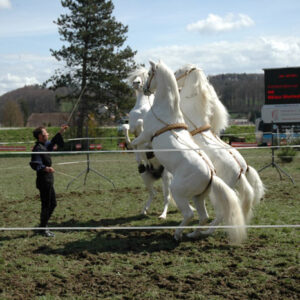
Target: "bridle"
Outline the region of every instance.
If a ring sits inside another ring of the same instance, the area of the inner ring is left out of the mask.
[[[151,68],[152,73],[150,77],[147,81],[146,89],[145,87],[144,90],[144,94],[148,96],[153,93],[151,91],[150,89],[150,86],[152,81],[155,74],[155,71],[152,69]]]
[[[191,68],[191,69],[186,71],[181,75],[178,77],[176,77],[176,81],[178,81],[183,78],[185,77],[193,71],[196,70],[196,67],[195,67]]]

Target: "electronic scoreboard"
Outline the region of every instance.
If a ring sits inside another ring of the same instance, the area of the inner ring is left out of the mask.
[[[272,104],[295,104],[300,103],[300,67],[292,67],[290,68],[266,69],[264,69],[265,74],[264,78],[265,78],[265,105]]]

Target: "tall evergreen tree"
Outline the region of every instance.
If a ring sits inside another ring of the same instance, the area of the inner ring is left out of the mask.
[[[60,15],[56,22],[59,28],[59,32],[61,39],[64,43],[60,50],[50,50],[53,56],[59,61],[65,61],[65,67],[56,71],[55,75],[48,80],[54,88],[65,86],[71,87],[76,92],[72,95],[73,100],[82,95],[76,115],[77,136],[82,137],[84,123],[89,112],[94,111],[97,107],[97,103],[104,103],[116,109],[120,103],[129,101],[131,97],[131,92],[124,80],[127,76],[129,71],[135,66],[133,59],[135,52],[129,46],[124,47],[128,27],[117,21],[112,15],[114,6],[111,0],[62,0],[61,3],[63,7],[68,9],[66,14]]]

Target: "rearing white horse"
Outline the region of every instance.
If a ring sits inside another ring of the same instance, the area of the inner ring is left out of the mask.
[[[162,213],[158,218],[166,219],[169,204],[172,199],[170,191],[171,174],[167,171],[164,168],[158,161],[152,152],[135,152],[136,160],[138,164],[138,171],[144,182],[149,194],[148,199],[142,210],[142,214],[146,215],[155,196],[154,182],[161,177],[163,185],[162,185],[164,197],[164,208]],[[131,110],[129,114],[129,124],[123,124],[123,129],[127,145],[132,145],[129,137],[129,131],[136,137],[142,132],[142,121],[147,113],[151,108],[154,99],[154,95],[146,96],[143,92],[143,86],[146,80],[148,71],[143,67],[139,67],[130,74],[128,78],[128,83],[134,88],[136,95],[136,101],[135,105]],[[152,149],[147,142],[141,145],[132,147],[136,150]]]
[[[156,64],[150,60],[151,67],[145,87],[147,92],[152,92],[156,91],[153,105],[151,110],[147,114],[144,119],[144,129],[140,135],[131,143],[135,145],[151,142],[155,155],[162,164],[170,171],[173,176],[171,184],[171,192],[176,203],[183,216],[183,220],[179,226],[185,226],[189,224],[193,217],[193,212],[189,205],[189,200],[193,199],[196,208],[199,214],[199,219],[200,225],[207,214],[204,203],[204,198],[208,193],[216,213],[216,222],[224,221],[226,225],[238,225],[228,229],[231,242],[240,243],[246,236],[246,231],[244,227],[244,219],[238,199],[234,191],[229,188],[218,176],[214,175],[214,168],[208,156],[202,150],[191,150],[199,148],[194,142],[184,123],[184,119],[179,106],[179,97],[178,88],[174,74],[164,63],[160,62]],[[180,240],[182,236],[182,227],[175,230],[175,239]],[[202,231],[197,229],[188,236],[195,237],[201,235]],[[215,228],[210,228],[204,233],[209,234],[213,232]],[[169,151],[159,151],[159,150],[171,149]]]
[[[243,211],[246,221],[250,221],[253,205],[258,203],[264,194],[264,187],[256,170],[248,166],[244,158],[237,150],[223,142],[217,135],[220,131],[225,129],[228,123],[228,114],[226,109],[219,99],[215,91],[202,70],[192,65],[186,65],[175,72],[175,76],[180,90],[180,105],[182,112],[196,143],[203,149],[212,161],[216,169],[216,173],[232,188],[236,189],[242,202]]]

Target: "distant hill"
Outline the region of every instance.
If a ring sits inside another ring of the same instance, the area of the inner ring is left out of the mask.
[[[67,89],[61,89],[56,92],[48,89],[43,88],[37,85],[27,86],[17,89],[0,96],[0,116],[2,115],[2,111],[4,106],[6,102],[11,101],[18,103],[22,112],[24,116],[25,124],[27,119],[32,113],[39,113],[48,112],[46,113],[55,112],[60,112],[60,106],[56,100],[56,95],[65,93]]]
[[[240,113],[248,115],[250,114],[258,116],[260,112],[261,107],[264,103],[264,74],[248,74],[222,74],[213,76],[209,76],[209,80],[214,87],[220,99],[231,113]],[[0,97],[0,118],[1,116],[1,112],[5,103],[11,100],[18,103],[26,121],[29,116],[33,113],[46,113],[59,112],[61,107],[56,100],[56,95],[66,93],[68,89],[61,89],[55,92],[37,85],[32,86],[26,86],[7,93],[1,96]]]

